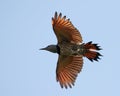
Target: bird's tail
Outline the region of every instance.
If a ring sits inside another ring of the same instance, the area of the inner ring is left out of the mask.
[[[99,46],[96,44],[92,44],[92,41],[89,42],[85,44],[84,45],[85,50],[86,50],[84,54],[82,54],[90,60],[90,61],[94,61],[92,60],[98,61],[99,58],[100,60],[100,56],[103,56],[98,52],[97,51],[101,50],[100,46]]]

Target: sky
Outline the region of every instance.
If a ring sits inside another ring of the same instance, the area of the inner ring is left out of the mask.
[[[119,39],[120,41],[120,1],[118,0],[0,0],[0,96],[120,96],[120,64],[119,60],[120,46]],[[45,47],[50,44],[57,44],[57,40],[52,28],[51,19],[54,15],[55,11],[60,12],[72,21],[73,25],[81,32],[83,39],[84,43],[91,41],[100,45],[102,49],[100,52],[103,56],[99,62],[90,62],[88,59],[84,58],[84,63],[82,71],[78,76],[75,83],[74,87],[66,89],[62,89],[59,84],[56,80],[56,68],[58,56],[57,54],[52,53],[45,51],[40,51],[39,48]]]

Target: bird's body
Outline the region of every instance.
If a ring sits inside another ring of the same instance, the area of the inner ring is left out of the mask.
[[[83,65],[83,57],[87,57],[90,61],[98,61],[99,57],[102,56],[99,52],[96,52],[100,50],[101,50],[100,46],[96,45],[98,44],[93,44],[92,42],[84,43],[82,43],[82,37],[80,33],[73,25],[68,18],[67,20],[65,15],[63,18],[61,12],[58,16],[57,11],[52,19],[52,23],[53,29],[57,38],[58,42],[58,44],[56,45],[50,45],[45,48],[42,48],[42,50],[46,50],[54,53],[58,53],[59,56],[58,59],[56,71],[56,78],[59,82],[62,88],[64,87],[67,88],[68,86],[71,87],[75,84],[74,83],[78,74],[81,70]]]
[[[84,48],[83,44],[77,44],[65,42],[61,42],[63,43],[58,44],[58,46],[60,49],[60,55],[74,56],[75,55],[83,55],[83,54],[86,50]]]

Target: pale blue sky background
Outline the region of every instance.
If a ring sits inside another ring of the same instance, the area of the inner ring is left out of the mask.
[[[119,63],[120,57],[120,0],[0,0],[0,96],[120,96],[120,61]],[[93,41],[98,44],[102,46],[103,50],[100,52],[105,56],[98,62],[93,63],[88,60],[84,57],[84,64],[82,72],[79,74],[74,87],[71,89],[62,89],[56,81],[55,70],[56,72],[56,66],[58,55],[56,54],[50,53],[46,51],[39,51],[38,49],[46,46],[50,44],[56,44],[57,42],[56,38],[53,32],[51,24],[51,18],[54,14],[55,11],[60,12],[64,15],[71,19],[72,23],[78,28],[81,33],[83,37],[83,42]]]

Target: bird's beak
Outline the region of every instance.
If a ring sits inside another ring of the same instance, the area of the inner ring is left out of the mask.
[[[38,50],[46,50],[46,48],[41,48]]]

